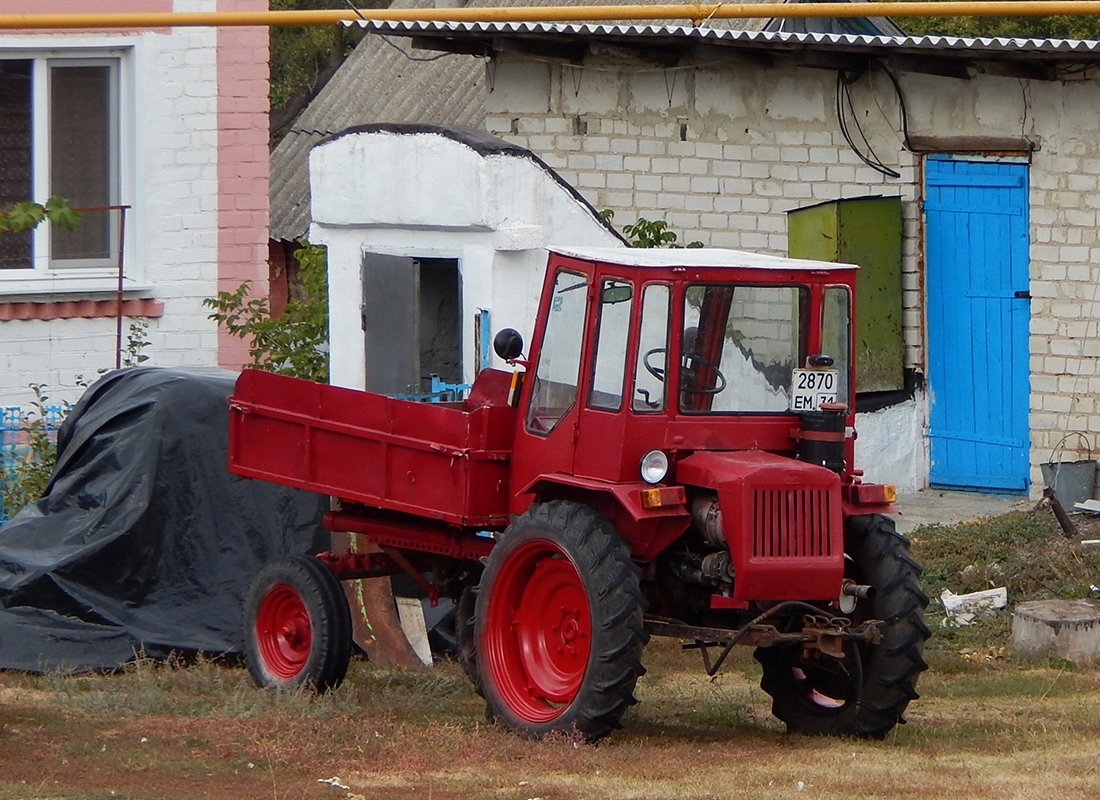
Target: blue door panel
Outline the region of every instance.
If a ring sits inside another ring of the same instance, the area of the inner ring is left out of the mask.
[[[933,158],[926,161],[925,204],[929,413],[930,479],[934,485],[1021,491],[1028,486],[1028,300],[1015,295],[1028,289],[1027,168],[1026,164],[965,161]]]

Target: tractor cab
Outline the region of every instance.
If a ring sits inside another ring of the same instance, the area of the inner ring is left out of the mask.
[[[524,508],[531,498],[516,490],[563,478],[619,485],[678,483],[677,466],[697,453],[760,451],[817,463],[852,484],[853,371],[851,309],[856,266],[800,260],[726,250],[562,249],[551,252],[538,318],[528,358],[512,466],[515,507]],[[503,356],[516,360],[520,346],[511,331]]]

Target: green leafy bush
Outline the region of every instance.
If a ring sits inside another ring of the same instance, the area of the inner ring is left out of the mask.
[[[267,297],[250,297],[251,285],[247,280],[231,292],[221,292],[214,298],[204,300],[202,304],[215,310],[208,317],[225,327],[230,334],[248,342],[252,364],[259,369],[327,383],[329,360],[327,346],[328,320],[326,251],[303,240],[293,255],[299,264],[304,298],[288,300],[284,314],[273,318]]]
[[[18,454],[11,465],[0,478],[0,519],[8,519],[24,506],[42,495],[56,464],[56,433],[61,421],[52,419],[47,404],[46,386],[39,384],[31,384],[34,397],[20,427],[21,443]],[[62,405],[62,417],[69,411],[67,405]]]
[[[649,220],[640,216],[635,223],[624,225],[622,230],[632,247],[643,248],[699,248],[703,247],[702,242],[693,241],[685,245],[678,245],[679,236],[669,228],[667,222],[660,220]],[[614,210],[606,209],[600,212],[600,216],[608,223],[612,223],[614,216]]]

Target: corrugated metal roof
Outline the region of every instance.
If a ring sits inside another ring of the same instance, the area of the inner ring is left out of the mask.
[[[308,156],[310,148],[324,137],[352,127],[381,122],[413,122],[462,125],[477,128],[484,128],[484,60],[466,55],[414,51],[405,39],[390,40],[383,36],[369,36],[360,43],[317,96],[299,116],[271,154],[270,205],[270,237],[291,242],[308,233],[310,210]],[[404,1],[394,6],[420,7],[429,3]]]
[[[776,49],[811,47],[846,49],[883,49],[946,54],[956,52],[972,57],[978,54],[1041,54],[1049,56],[1088,56],[1100,54],[1100,40],[1002,38],[969,38],[933,35],[919,36],[777,31],[720,27],[715,19],[702,26],[651,23],[471,22],[399,22],[366,20],[347,24],[362,26],[370,31],[397,33],[405,35],[421,33],[514,35],[684,39],[711,41],[718,43],[766,45]]]

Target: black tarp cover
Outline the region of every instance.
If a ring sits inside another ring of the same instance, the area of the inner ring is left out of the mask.
[[[318,524],[328,498],[230,475],[226,470],[228,406],[236,375],[222,370],[136,368],[113,372],[91,386],[59,431],[58,463],[44,497],[20,511],[0,529],[0,668],[32,671],[110,669],[134,658],[136,652],[159,659],[174,651],[235,652],[240,650],[240,611],[248,583],[264,561],[280,553],[306,553],[328,548],[328,536]]]

